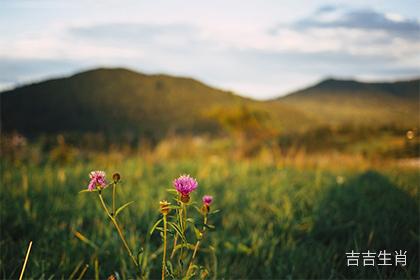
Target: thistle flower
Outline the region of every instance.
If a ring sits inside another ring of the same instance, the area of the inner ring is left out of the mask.
[[[160,201],[160,210],[163,215],[167,215],[168,214],[170,210],[169,205],[170,207],[170,203],[168,201],[164,200]]]
[[[209,206],[210,206],[213,200],[213,197],[209,195],[204,195],[202,199],[204,205]]]
[[[196,180],[188,175],[182,175],[175,180],[174,179],[173,184],[175,188],[181,196],[181,200],[184,204],[185,203],[189,202],[189,194],[193,191],[198,187],[198,184]]]
[[[202,199],[203,203],[203,207],[202,208],[203,213],[205,214],[209,213],[210,209],[210,206],[213,201],[213,197],[209,195],[204,195]]]
[[[89,175],[90,179],[89,186],[88,184],[88,189],[89,191],[93,191],[95,188],[99,186],[104,187],[106,186],[105,173],[104,171],[91,171]]]

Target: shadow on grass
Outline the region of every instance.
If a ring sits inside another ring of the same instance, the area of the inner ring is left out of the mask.
[[[397,187],[385,177],[377,172],[369,171],[353,179],[342,185],[332,187],[319,202],[314,214],[314,225],[310,234],[310,239],[316,244],[318,249],[324,250],[324,260],[331,263],[331,274],[335,277],[356,278],[419,278],[419,210],[419,206],[415,199]],[[375,267],[363,267],[363,259],[360,255],[359,266],[347,267],[346,253],[352,250],[362,253],[368,250],[379,253],[380,249],[392,253],[392,266],[385,267],[376,265],[380,261],[376,258]],[[407,251],[407,267],[395,266],[394,255],[396,250]]]

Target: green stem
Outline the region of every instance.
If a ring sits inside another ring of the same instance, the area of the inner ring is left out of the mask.
[[[163,249],[162,266],[162,280],[166,279],[165,278],[166,262],[166,250],[167,244],[166,246],[167,236],[167,223],[166,214],[163,214]]]
[[[184,203],[182,203],[183,207],[183,213],[184,211],[183,216],[183,234],[185,235],[186,230],[187,226],[187,209]]]
[[[180,220],[181,230],[184,237],[185,237],[186,227],[187,212],[186,208],[185,203],[181,202],[180,216]],[[183,258],[184,250],[184,246],[182,246],[181,245],[179,256],[178,263],[181,264],[181,259]],[[184,268],[184,267],[182,264],[180,268],[181,274],[182,276]],[[184,240],[185,240],[183,237],[182,241],[183,245],[185,245],[186,244]]]
[[[178,237],[178,233],[176,233],[174,238],[174,242],[173,247],[170,258],[172,259],[174,257],[176,250],[177,241]],[[176,210],[177,214],[178,221],[180,221],[180,213],[181,209],[177,210],[179,209]]]
[[[177,214],[177,218],[182,231],[183,231],[182,228],[183,227],[182,222],[182,208],[176,210]],[[175,235],[173,247],[170,258],[172,259],[174,257],[176,250],[177,241],[178,237],[178,233],[175,234]],[[181,204],[183,203],[179,201],[179,204]]]
[[[116,185],[117,184],[113,183],[113,187],[112,202],[112,216],[115,216],[115,203],[116,189]]]
[[[110,214],[108,209],[106,205],[100,192],[98,192],[101,203],[102,206],[108,216],[111,220],[115,227],[123,243],[123,244],[132,260],[136,267],[138,267],[137,261],[136,260],[130,249],[126,240],[115,218]]]
[[[176,249],[175,250],[177,243],[178,234],[176,234],[174,239],[173,250],[172,250],[170,258],[172,259],[174,257]]]
[[[186,276],[188,277],[192,268],[192,266],[196,257],[197,252],[201,241],[204,236],[205,231],[206,229],[205,225],[207,224],[207,214],[205,214],[204,217],[204,225],[202,230],[202,234],[199,240],[197,240],[192,257],[190,261]]]

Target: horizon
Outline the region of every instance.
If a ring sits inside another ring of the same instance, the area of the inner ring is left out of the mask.
[[[259,100],[270,99],[285,95],[331,77],[367,82],[407,80],[420,75],[420,32],[420,15],[416,12],[420,7],[420,3],[410,0],[393,3],[381,0],[375,0],[368,4],[360,0],[345,4],[337,0],[329,1],[320,0],[295,3],[279,1],[269,1],[262,3],[251,1],[196,3],[189,1],[162,2],[158,1],[153,3],[135,1],[113,2],[59,2],[46,0],[38,1],[1,2],[0,17],[3,44],[0,44],[0,91],[21,85],[69,75],[86,69],[123,67],[142,73],[161,73],[173,76],[190,77],[212,86],[234,92],[238,95]]]

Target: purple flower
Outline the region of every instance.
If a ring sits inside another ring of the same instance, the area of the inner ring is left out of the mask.
[[[189,194],[197,188],[198,184],[196,180],[188,175],[181,175],[181,176],[173,181],[173,184],[176,190],[183,196],[189,196]]]
[[[213,197],[209,195],[204,195],[202,199],[202,200],[204,204],[204,205],[209,206],[210,206],[213,201]]]
[[[103,171],[91,171],[89,175],[90,179],[89,186],[88,184],[88,189],[89,191],[93,191],[97,186],[105,187],[107,183],[106,184],[105,176],[105,172]]]

